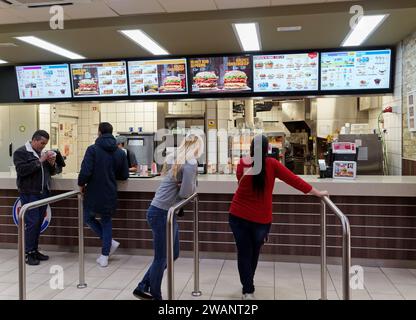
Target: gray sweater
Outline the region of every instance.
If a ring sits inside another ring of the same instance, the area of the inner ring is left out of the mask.
[[[151,203],[151,205],[156,207],[160,209],[167,210],[181,200],[186,198],[192,195],[195,191],[196,187],[197,169],[197,160],[193,159],[188,161],[183,165],[178,173],[176,181],[172,176],[171,170],[169,170],[167,175],[163,179]]]

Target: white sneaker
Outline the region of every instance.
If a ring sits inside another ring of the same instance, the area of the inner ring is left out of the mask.
[[[101,256],[97,258],[96,262],[102,267],[107,267],[108,265],[108,256],[100,255]]]
[[[110,249],[109,256],[110,256],[116,251],[120,244],[118,241],[112,240],[111,248]]]
[[[247,294],[243,294],[242,299],[243,300],[255,300],[255,297],[253,293],[245,293]]]

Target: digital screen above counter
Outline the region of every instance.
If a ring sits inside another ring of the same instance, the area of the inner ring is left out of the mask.
[[[68,64],[58,64],[56,65],[42,65],[20,66],[16,66],[16,73],[20,100],[33,99],[50,99],[71,98],[71,90],[69,68]]]
[[[289,92],[312,91],[318,91],[319,83],[318,84],[319,72],[319,52],[311,52],[307,53],[280,54],[260,55],[253,55],[254,72],[253,75],[254,92]]]
[[[360,90],[368,90],[387,89],[391,88],[392,58],[392,52],[389,48],[384,50],[342,51],[330,52],[321,52],[321,91],[327,91]]]
[[[248,55],[242,55],[240,56],[206,57],[189,59],[190,67],[190,74],[192,85],[191,92],[199,94],[217,94],[241,92],[250,92],[252,89],[252,72],[251,57]]]
[[[187,61],[183,58],[178,59],[151,60],[135,61],[128,61],[130,93],[132,96],[155,95],[165,95],[170,94],[179,95],[188,94],[187,83]]]
[[[89,62],[85,63],[71,64],[71,70],[73,89],[73,94],[74,98],[89,97],[128,96],[127,83],[126,61],[115,61],[113,62]]]

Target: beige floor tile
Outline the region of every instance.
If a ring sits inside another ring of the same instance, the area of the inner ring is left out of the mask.
[[[53,289],[48,285],[42,285],[27,293],[27,299],[30,300],[50,300],[55,296],[61,292],[63,290],[57,289]]]
[[[132,280],[136,279],[139,272],[131,269],[118,269],[114,272],[103,281],[102,281],[98,287],[98,288],[113,289],[122,290],[127,287],[127,286]]]
[[[416,285],[416,275],[415,275],[407,269],[389,268],[381,268],[381,269],[388,278],[395,284]]]
[[[373,300],[404,300],[404,298],[400,295],[392,294],[374,293],[370,293]]]
[[[407,300],[416,300],[416,285],[398,284],[395,285],[395,286],[402,296]]]
[[[121,290],[103,289],[98,289],[100,288],[92,290],[88,295],[87,295],[82,299],[85,300],[114,300],[121,292]]]
[[[309,300],[319,300],[321,297],[321,291],[319,290],[308,290],[307,288],[306,293],[308,301]],[[329,290],[327,292],[327,299],[330,300],[339,300],[339,298],[336,292],[337,291]]]
[[[91,292],[92,292],[93,288],[88,288],[79,289],[75,287],[66,287],[66,288],[52,298],[52,300],[81,300]]]

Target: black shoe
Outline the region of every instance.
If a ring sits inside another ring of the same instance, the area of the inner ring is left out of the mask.
[[[37,258],[35,253],[33,252],[31,253],[26,254],[26,259],[25,259],[26,264],[31,265],[39,265],[40,263],[40,262]]]
[[[133,291],[133,295],[137,298],[138,298],[142,300],[154,300],[153,296],[149,293],[147,293],[137,288]]]
[[[49,256],[45,255],[41,253],[37,250],[34,252],[36,259],[37,257],[37,260],[41,261],[45,261],[49,260]]]

